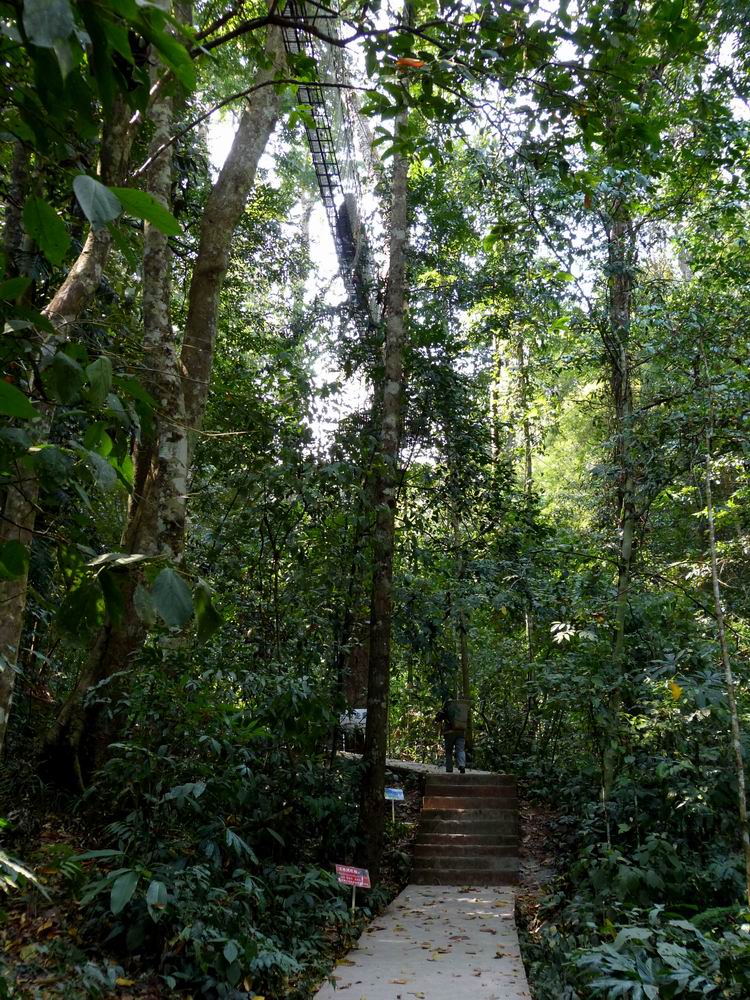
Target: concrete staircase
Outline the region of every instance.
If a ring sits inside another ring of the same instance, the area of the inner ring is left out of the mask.
[[[508,885],[518,883],[518,809],[515,777],[507,775],[460,773],[429,774],[426,780],[425,792],[415,848],[411,882],[423,885]]]

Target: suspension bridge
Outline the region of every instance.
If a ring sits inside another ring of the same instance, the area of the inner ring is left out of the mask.
[[[297,101],[306,112],[304,117],[306,136],[321,197],[326,213],[346,291],[359,316],[368,324],[376,324],[379,320],[376,292],[376,278],[372,257],[372,244],[365,227],[365,209],[361,176],[366,174],[367,144],[353,92],[346,88],[350,78],[342,50],[313,35],[308,28],[330,37],[338,37],[338,18],[329,8],[323,9],[304,0],[288,0],[283,15],[294,23],[283,28],[284,45],[289,56],[306,55],[314,64],[313,80],[297,88]]]

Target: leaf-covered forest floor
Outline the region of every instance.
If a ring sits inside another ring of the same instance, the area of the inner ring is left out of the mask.
[[[72,864],[69,859],[91,851],[106,850],[108,845],[91,842],[85,818],[72,818],[69,809],[44,814],[31,808],[23,815],[23,825],[28,831],[22,857],[38,879],[42,892],[31,887],[4,897],[0,911],[0,966],[11,985],[12,1000],[38,1000],[44,998],[118,997],[122,1000],[155,1000],[178,995],[192,997],[192,991],[182,992],[166,985],[159,971],[137,953],[124,956],[109,944],[104,929],[86,926],[84,912],[78,901],[82,886],[101,870],[96,859]],[[380,910],[406,886],[421,805],[421,782],[417,775],[405,781],[391,774],[388,783],[404,787],[405,800],[397,804],[396,824],[387,823],[387,842],[378,909],[368,910],[368,893],[360,891],[358,917],[349,927],[330,930],[328,958],[331,970]],[[342,887],[342,894],[349,898],[349,887]],[[154,934],[160,933],[158,925],[154,925]]]

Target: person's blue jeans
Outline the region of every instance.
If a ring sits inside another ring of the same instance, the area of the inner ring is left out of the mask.
[[[453,772],[453,752],[455,748],[456,763],[460,771],[465,769],[466,760],[465,755],[465,736],[461,733],[449,733],[444,735],[445,759],[446,772]]]

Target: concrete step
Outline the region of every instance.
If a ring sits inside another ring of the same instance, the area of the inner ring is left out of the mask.
[[[426,834],[454,834],[508,836],[518,837],[518,821],[515,815],[509,814],[503,817],[491,819],[479,818],[461,821],[454,818],[447,819],[443,818],[438,819],[424,818],[420,824],[419,832]]]
[[[451,773],[429,774],[426,780],[426,787],[441,786],[459,787],[464,786],[511,787],[516,788],[516,778],[512,775],[478,774],[467,772],[463,775],[455,771]]]
[[[519,846],[515,843],[500,845],[494,844],[486,845],[464,844],[453,844],[449,845],[425,843],[418,842],[414,846],[414,858],[422,860],[443,858],[458,861],[464,864],[466,859],[475,858],[479,860],[496,857],[511,857],[517,855]]]
[[[438,797],[446,797],[466,799],[487,798],[503,801],[516,798],[516,786],[497,786],[482,784],[459,784],[455,785],[443,784],[436,784],[432,785],[428,783],[425,789],[425,797],[429,798]]]
[[[444,885],[477,886],[512,885],[518,884],[519,879],[518,864],[509,865],[503,869],[471,869],[460,867],[449,869],[426,868],[412,871],[411,882],[420,885]]]
[[[437,846],[444,846],[459,845],[485,847],[500,847],[517,844],[519,838],[513,833],[500,834],[496,833],[477,834],[460,832],[444,833],[438,833],[420,830],[416,843],[420,845],[431,844]]]
[[[451,854],[427,856],[415,855],[413,861],[413,870],[431,869],[438,870],[458,868],[465,869],[498,870],[505,870],[512,867],[515,862],[516,854],[511,854],[502,856],[492,855],[467,855],[455,856]]]
[[[492,809],[498,808],[500,802],[507,809],[517,809],[517,800],[514,794],[509,791],[507,793],[494,796],[451,796],[447,795],[431,796],[424,796],[422,806],[423,811],[438,810]]]

